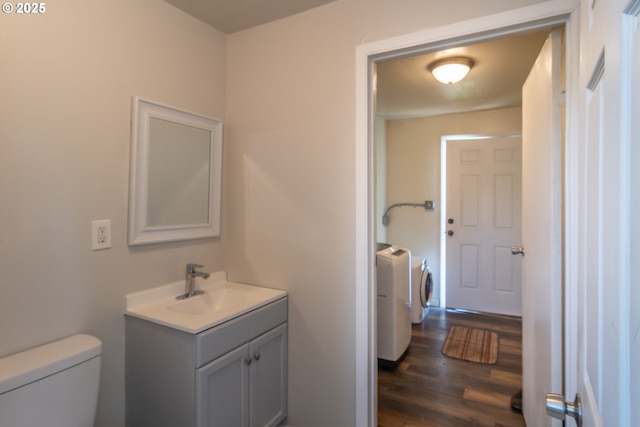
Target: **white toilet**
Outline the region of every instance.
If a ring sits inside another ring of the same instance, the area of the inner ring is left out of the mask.
[[[33,427],[37,426],[58,427],[93,427],[98,399],[102,348],[101,340],[89,335],[79,334],[5,357],[0,359],[0,427]]]

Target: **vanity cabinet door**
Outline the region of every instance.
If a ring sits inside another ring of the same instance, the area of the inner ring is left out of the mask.
[[[246,344],[220,357],[196,370],[196,427],[249,427],[249,373],[250,369],[249,344]]]
[[[275,328],[250,342],[250,356],[253,360],[250,366],[250,394],[250,427],[274,427],[285,418],[287,411],[287,323]]]

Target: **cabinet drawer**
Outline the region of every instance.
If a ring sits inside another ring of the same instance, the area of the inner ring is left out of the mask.
[[[233,349],[251,340],[269,330],[287,321],[287,296],[281,299],[252,311],[208,330],[199,333],[196,337],[196,369]]]

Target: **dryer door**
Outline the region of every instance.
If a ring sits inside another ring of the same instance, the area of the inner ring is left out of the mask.
[[[428,302],[430,301],[433,289],[433,281],[432,274],[428,266],[427,266],[422,273],[420,295],[421,303],[422,307],[427,308],[428,306]]]

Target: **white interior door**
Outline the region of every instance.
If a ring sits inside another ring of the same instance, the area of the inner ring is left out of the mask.
[[[579,88],[580,98],[580,137],[573,148],[579,161],[575,168],[575,185],[569,188],[577,193],[574,210],[578,227],[568,243],[575,253],[569,253],[568,259],[576,261],[568,266],[575,279],[575,283],[567,283],[576,290],[569,296],[576,299],[575,309],[567,320],[568,330],[576,333],[575,360],[568,359],[566,365],[569,372],[565,399],[572,400],[576,392],[580,393],[583,409],[583,426],[637,426],[640,402],[638,392],[638,331],[640,320],[637,315],[638,291],[632,288],[631,283],[637,273],[638,205],[638,123],[638,76],[640,72],[640,39],[637,28],[640,1],[612,0],[608,1],[582,1],[580,11],[581,15]]]
[[[562,425],[558,420],[553,421],[546,415],[545,394],[554,390],[562,390],[563,371],[562,334],[562,259],[562,146],[561,73],[562,41],[560,32],[554,32],[547,39],[523,87],[523,155],[522,178],[523,182],[522,221],[522,241],[525,251],[523,270],[523,412],[527,425],[536,427]]]
[[[511,255],[511,247],[521,243],[521,137],[491,137],[479,139],[447,140],[447,201],[446,212],[447,222],[446,251],[446,299],[448,307],[519,316],[522,314],[521,274],[521,259]]]

